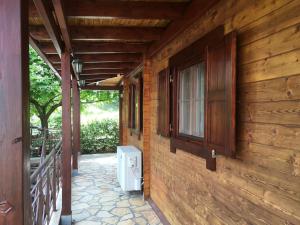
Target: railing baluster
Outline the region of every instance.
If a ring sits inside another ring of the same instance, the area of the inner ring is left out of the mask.
[[[56,211],[56,154],[53,154],[53,169],[52,182],[53,192],[53,196],[52,194],[53,199],[52,204],[53,202],[52,208],[53,206],[53,211]]]

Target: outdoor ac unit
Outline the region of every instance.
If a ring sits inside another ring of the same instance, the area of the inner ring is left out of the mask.
[[[135,147],[133,146],[118,146],[117,149],[117,157],[118,161],[117,170],[117,178],[120,185],[123,191],[141,191],[142,175],[142,174],[141,151]]]

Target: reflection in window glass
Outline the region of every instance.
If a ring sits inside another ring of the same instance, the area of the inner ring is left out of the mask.
[[[204,137],[204,87],[205,89],[204,80],[204,63],[199,63],[201,64],[194,65],[184,70],[180,71],[179,86],[180,87],[179,94],[179,133],[181,134],[193,136],[198,137]]]

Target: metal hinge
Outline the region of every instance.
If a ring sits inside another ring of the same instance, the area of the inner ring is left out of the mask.
[[[170,75],[170,83],[174,82],[173,81],[173,77],[174,76]]]
[[[173,129],[172,124],[169,125],[169,129],[172,133]]]

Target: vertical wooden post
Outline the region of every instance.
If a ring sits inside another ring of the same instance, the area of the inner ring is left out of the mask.
[[[146,199],[150,197],[150,135],[151,114],[151,81],[151,63],[150,59],[145,56],[144,57],[143,65],[144,69],[143,78],[144,83],[143,102],[143,160],[144,192],[144,198]]]
[[[77,82],[77,81],[74,77],[72,81],[73,102],[73,173],[75,173],[75,175],[78,171],[78,154],[80,151],[80,97],[79,88]]]
[[[72,141],[71,140],[72,136],[71,129],[71,74],[70,53],[66,51],[62,54],[61,61],[61,65],[62,73],[61,71],[62,79],[62,225],[71,225],[71,168],[72,147],[71,145]]]
[[[0,224],[11,225],[31,225],[31,208],[30,187],[29,175],[30,169],[30,151],[29,144],[30,140],[29,117],[29,83],[28,60],[28,1],[24,0],[0,0],[0,25],[1,29],[0,36],[0,124]]]
[[[122,145],[123,143],[123,130],[122,123],[123,125],[122,121],[123,117],[122,119],[123,108],[122,110],[123,106],[122,108],[123,102],[123,90],[121,90],[123,89],[119,90],[119,145]]]

